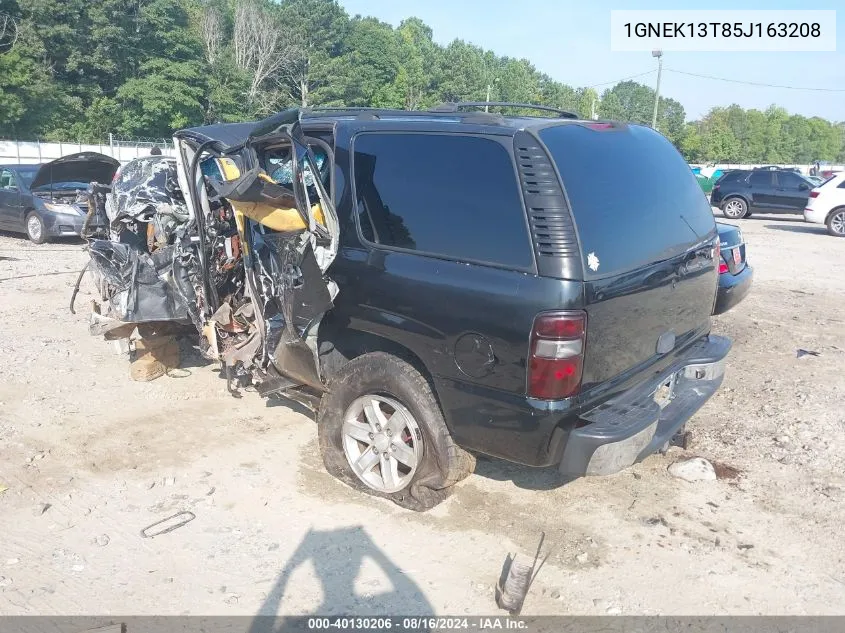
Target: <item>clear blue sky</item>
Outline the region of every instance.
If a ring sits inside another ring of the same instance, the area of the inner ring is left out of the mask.
[[[528,59],[537,68],[555,79],[576,87],[607,82],[657,68],[649,52],[610,52],[610,9],[837,9],[837,52],[733,53],[665,52],[664,68],[757,82],[804,87],[845,88],[845,2],[826,0],[816,0],[812,2],[717,0],[636,3],[604,0],[530,2],[510,0],[339,0],[350,14],[372,15],[395,26],[405,17],[418,16],[433,29],[435,40],[443,45],[458,37],[501,55]],[[745,108],[766,109],[772,102],[805,116],[820,116],[833,121],[845,121],[845,92],[829,93],[757,87],[704,79],[663,72],[661,94],[678,100],[685,108],[688,120],[698,118],[713,106],[736,103]],[[655,73],[635,80],[654,86]],[[595,88],[600,92],[613,84]]]

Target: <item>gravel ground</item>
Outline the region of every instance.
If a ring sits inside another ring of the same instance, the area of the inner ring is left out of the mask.
[[[584,479],[561,486],[553,470],[534,470],[485,459],[449,500],[427,514],[414,514],[355,492],[324,474],[317,450],[314,423],[301,407],[248,394],[232,400],[216,370],[185,348],[181,375],[138,384],[129,380],[128,361],[109,343],[87,334],[87,304],[93,295],[84,283],[74,316],[67,311],[71,287],[86,258],[78,242],[34,246],[11,234],[0,234],[0,349],[7,362],[0,367],[0,491],[0,595],[0,614],[126,614],[496,613],[493,588],[507,552],[532,554],[542,530],[554,550],[525,603],[524,614],[842,614],[845,603],[842,526],[845,521],[845,371],[845,242],[799,220],[757,216],[741,222],[756,275],[753,292],[737,309],[715,320],[714,331],[735,340],[723,389],[690,422],[694,441],[611,477]],[[688,483],[668,474],[668,465],[690,456],[702,456],[716,464],[720,480]],[[140,536],[143,527],[183,510],[196,517],[181,528],[151,539]],[[819,353],[798,358],[798,348]]]

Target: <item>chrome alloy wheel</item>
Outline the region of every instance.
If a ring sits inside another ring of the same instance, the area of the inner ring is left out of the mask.
[[[41,240],[43,228],[41,220],[35,215],[31,214],[27,221],[27,228],[28,234],[32,241],[36,241]]]
[[[395,399],[379,395],[367,394],[352,401],[343,418],[342,435],[343,450],[349,464],[356,476],[371,489],[383,493],[393,493],[404,489],[411,481],[421,460],[423,451],[422,434],[418,424],[408,409]]]
[[[845,235],[845,210],[840,210],[833,215],[830,220],[830,227],[831,231],[838,235]]]
[[[744,212],[742,202],[737,199],[731,199],[725,204],[724,211],[725,215],[731,218],[741,218]]]

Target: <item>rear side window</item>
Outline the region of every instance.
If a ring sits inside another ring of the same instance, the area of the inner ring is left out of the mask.
[[[592,129],[578,124],[566,124],[542,129],[539,136],[548,147],[558,168],[570,202],[580,240],[586,276],[593,279],[627,272],[652,262],[664,260],[683,252],[712,234],[715,228],[714,218],[708,202],[686,162],[668,140],[648,128],[633,125],[620,129]]]
[[[773,185],[773,172],[769,171],[756,171],[751,174],[749,182],[752,186],[769,187]]]
[[[354,144],[354,177],[356,192],[356,210],[365,239],[382,245],[455,259],[526,269],[533,267],[533,257],[525,217],[511,155],[500,143],[486,138],[462,135],[399,133],[365,133],[356,137]]]

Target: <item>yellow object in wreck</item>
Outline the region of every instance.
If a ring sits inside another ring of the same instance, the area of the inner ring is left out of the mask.
[[[240,177],[240,171],[235,162],[231,158],[225,157],[217,158],[218,165],[221,173],[226,181],[231,181]]]
[[[273,230],[288,232],[308,229],[297,208],[277,207],[271,204],[239,201],[229,201],[234,210]],[[316,222],[325,226],[325,220],[321,204],[318,203],[312,206],[311,211]]]

